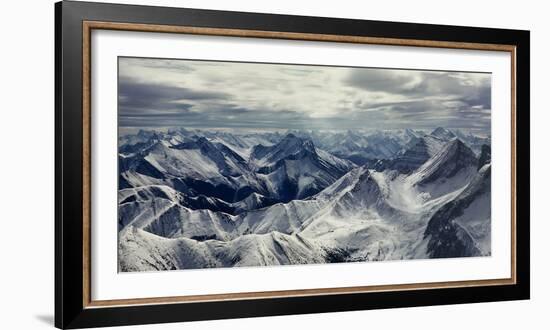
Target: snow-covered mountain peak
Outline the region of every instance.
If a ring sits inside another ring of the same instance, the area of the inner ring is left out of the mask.
[[[284,159],[293,156],[293,158],[297,158],[297,156],[303,156],[299,158],[309,155],[316,155],[316,149],[312,141],[309,139],[302,138],[297,136],[292,133],[289,133],[278,143],[272,146],[268,147],[261,145],[255,146],[251,155],[251,160],[259,167],[271,166]]]
[[[408,129],[388,130],[308,131],[266,132],[199,130],[144,131],[119,137],[119,217],[120,269],[126,271],[330,262],[364,261],[436,257],[490,255],[490,138],[461,132],[438,128],[431,133]]]
[[[286,150],[289,152],[303,148],[313,152],[315,148],[311,139],[297,136],[292,133],[288,133],[278,144],[277,147],[281,149]]]
[[[477,158],[471,149],[461,140],[457,138],[453,138],[447,143],[439,153],[439,155],[442,155],[447,161],[452,160],[458,163],[458,165],[470,165],[476,162]]]
[[[437,197],[463,187],[465,182],[469,182],[477,170],[477,165],[478,161],[473,151],[469,148],[458,138],[455,138],[450,141],[436,154],[409,176],[408,180],[414,185],[423,186],[428,193],[433,197]]]
[[[137,134],[138,137],[145,139],[159,139],[160,137],[159,133],[158,133],[154,131],[149,131],[141,129],[140,129]]]
[[[428,241],[427,250],[428,255],[433,258],[490,255],[491,251],[491,164],[483,165],[475,176],[462,192],[454,199],[439,208],[429,221],[424,234]]]
[[[441,127],[437,127],[430,135],[446,140],[449,140],[456,137],[456,136],[454,133],[447,129]]]
[[[391,169],[396,170],[401,173],[410,173],[418,168],[441,150],[445,143],[445,141],[439,138],[429,135],[427,135],[422,137],[413,139],[414,144],[404,151],[401,155],[390,161],[380,162],[377,166],[377,170]]]
[[[204,151],[205,153],[212,152],[216,152],[214,151],[218,149],[206,138],[204,137],[198,137],[194,140],[185,142],[171,146],[169,147],[173,149],[184,150],[189,150],[198,149]]]
[[[406,134],[412,137],[413,136],[418,136],[418,134],[413,130],[409,128],[406,128],[404,131]]]

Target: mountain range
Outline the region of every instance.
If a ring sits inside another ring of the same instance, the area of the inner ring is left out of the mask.
[[[491,254],[491,221],[490,198],[491,174],[490,137],[439,127],[430,132],[409,129],[388,131],[304,131],[236,132],[208,130],[174,129],[164,131],[144,130],[119,137],[119,190],[118,195],[119,271],[143,271],[222,267],[299,264],[406,259],[486,256]]]

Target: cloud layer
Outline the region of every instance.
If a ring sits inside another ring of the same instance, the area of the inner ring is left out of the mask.
[[[291,129],[388,129],[407,127],[425,129],[441,126],[452,128],[463,128],[486,132],[490,131],[491,97],[491,75],[486,73],[441,72],[383,69],[269,64],[128,58],[121,57],[119,61],[119,126],[124,127],[166,127],[179,126],[204,128]]]

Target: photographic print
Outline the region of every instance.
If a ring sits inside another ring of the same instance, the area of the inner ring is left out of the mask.
[[[265,266],[465,257],[491,256],[491,73],[411,70],[395,68],[378,68],[118,57],[118,268],[120,272],[156,271],[247,266]]]
[[[530,135],[530,32],[522,30],[257,13],[62,1],[55,8],[55,325],[62,329],[304,314],[529,299],[530,295]]]

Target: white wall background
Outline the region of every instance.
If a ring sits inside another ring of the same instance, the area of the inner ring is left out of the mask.
[[[550,157],[547,151],[549,115],[546,97],[550,72],[550,55],[548,10],[545,1],[466,0],[454,1],[420,0],[378,1],[373,2],[345,0],[324,2],[318,1],[274,0],[270,1],[220,0],[183,1],[155,0],[135,0],[118,2],[214,9],[335,17],[526,29],[531,30],[532,118],[531,122],[532,178],[532,299],[528,301],[414,308],[202,322],[182,324],[140,326],[141,329],[277,329],[317,328],[328,329],[343,327],[359,328],[458,329],[506,329],[521,328],[532,329],[548,327],[547,311],[550,304],[550,264],[548,257],[548,236],[550,224],[545,207],[547,203],[546,190],[550,183],[547,167]],[[49,0],[7,1],[0,11],[0,206],[0,329],[45,329],[53,327],[54,235],[54,111],[53,104],[54,48],[53,1]]]

